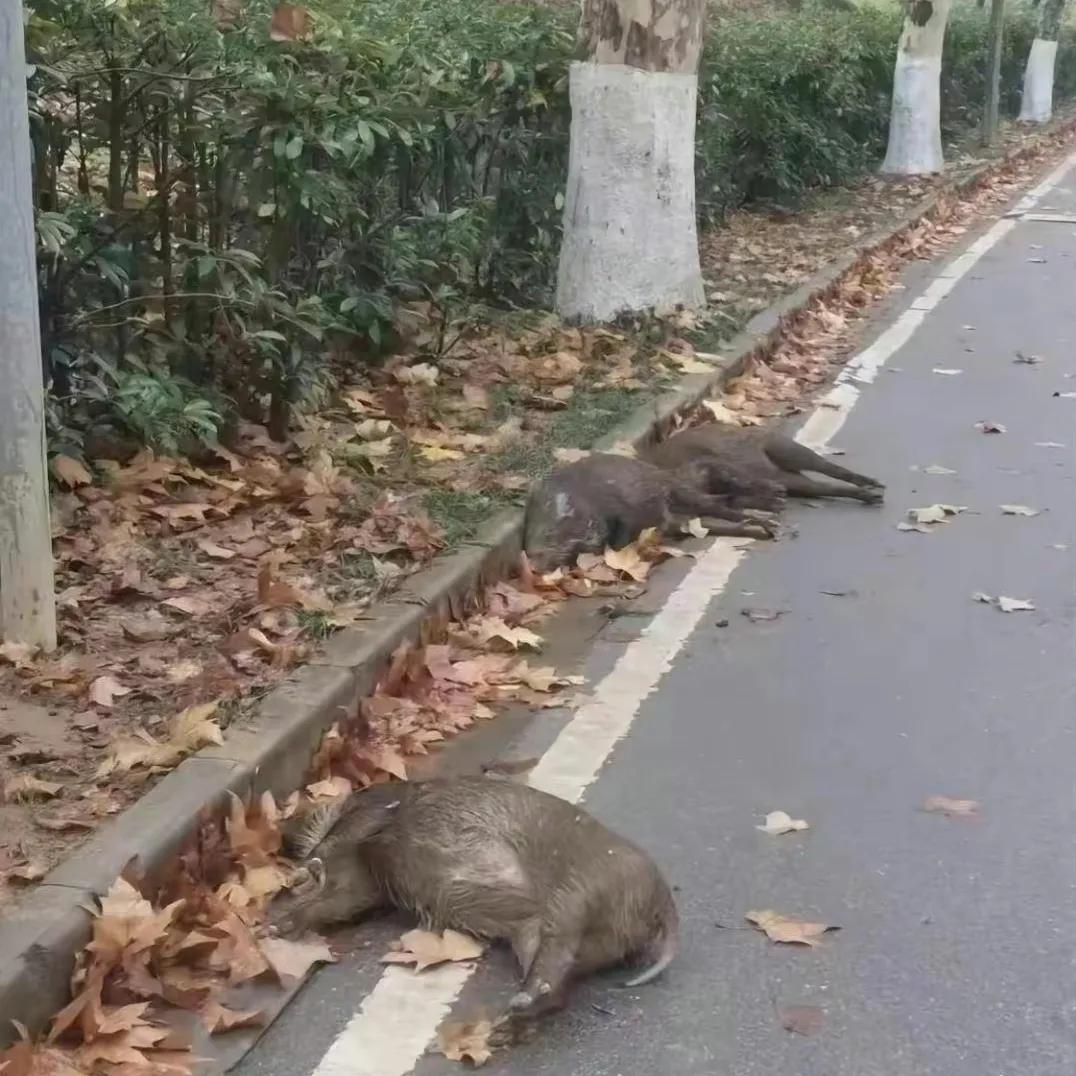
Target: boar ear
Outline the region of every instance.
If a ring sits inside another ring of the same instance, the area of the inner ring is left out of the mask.
[[[325,888],[326,878],[324,864],[320,858],[313,858],[308,860],[306,865],[311,879],[316,885],[319,890]]]

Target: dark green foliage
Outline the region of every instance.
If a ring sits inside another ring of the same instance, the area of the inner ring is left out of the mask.
[[[426,298],[455,321],[482,303],[522,307],[546,304],[555,268],[568,143],[567,69],[574,49],[576,6],[460,0],[311,0],[315,31],[307,41],[272,41],[269,0],[243,0],[235,27],[218,27],[210,0],[32,0],[28,36],[43,340],[51,385],[50,424],[65,445],[78,445],[79,431],[98,423],[162,448],[209,439],[238,413],[283,434],[292,407],[319,400],[330,386],[329,370],[375,362],[391,345],[399,303]],[[845,182],[875,164],[884,148],[900,9],[806,0],[773,13],[714,15],[704,56],[698,128],[699,211],[715,215],[752,198],[791,198],[810,187]],[[943,88],[945,128],[950,135],[979,118],[986,12],[961,4],[950,17]],[[1018,6],[1008,17],[1002,107],[1013,114],[1036,15]],[[1076,91],[1073,43],[1063,38],[1057,64],[1058,98]]]

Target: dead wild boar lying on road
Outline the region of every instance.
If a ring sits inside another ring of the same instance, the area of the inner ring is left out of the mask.
[[[757,428],[742,428],[720,423],[711,423],[679,432],[643,451],[643,457],[666,471],[675,473],[681,481],[702,492],[727,496],[732,507],[779,511],[786,497],[844,497],[872,504],[883,501],[884,487],[878,480],[843,467],[781,433]],[[826,481],[810,477],[810,472],[839,481]]]
[[[479,777],[392,783],[375,786],[329,808],[318,808],[285,837],[287,851],[302,861],[292,885],[270,907],[269,923],[284,933],[350,921],[380,907],[412,911],[428,930],[454,929],[512,945],[524,980],[500,1024],[506,1042],[543,1013],[561,1005],[569,980],[632,960],[647,966],[626,985],[635,986],[657,977],[672,960],[677,948],[678,916],[670,891],[653,861],[637,847],[607,829],[580,807],[525,785]]]
[[[557,469],[535,488],[527,504],[523,547],[532,566],[542,573],[573,562],[581,552],[601,553],[607,546],[618,549],[632,543],[644,529],[655,527],[665,534],[678,533],[682,525],[694,517],[702,517],[712,534],[762,538],[773,537],[777,522],[765,516],[752,518],[739,507],[732,507],[727,491],[719,495],[704,492],[648,461],[611,454],[595,454]],[[746,494],[730,476],[726,484]]]
[[[873,504],[882,501],[885,488],[877,480],[842,467],[781,433],[714,423],[683,431],[643,450],[639,459],[598,453],[556,470],[532,492],[527,508],[523,549],[538,572],[572,563],[580,553],[626,546],[646,528],[655,527],[667,534],[676,533],[689,518],[700,516],[712,534],[751,537],[774,537],[777,513],[784,507],[787,497],[846,497]],[[809,477],[811,472],[837,481]]]

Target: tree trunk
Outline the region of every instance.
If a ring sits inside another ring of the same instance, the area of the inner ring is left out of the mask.
[[[1051,119],[1055,65],[1059,28],[1066,0],[1041,0],[1038,11],[1038,27],[1036,36],[1032,43],[1025,70],[1020,117],[1021,122],[1046,123]]]
[[[606,321],[623,313],[703,306],[705,298],[699,261],[695,214],[694,143],[698,65],[702,44],[706,0],[585,0],[581,32],[588,60],[572,64],[570,79],[572,115],[569,168],[556,301],[559,314],[574,321]]]
[[[53,565],[45,449],[43,388],[37,288],[22,2],[18,0],[0,0],[0,147],[4,147],[0,165],[0,359],[0,545],[0,638],[32,644],[50,652],[56,647]]]
[[[992,146],[996,140],[999,122],[1000,86],[1001,63],[1004,32],[1004,0],[992,0],[986,70],[986,94],[984,104],[982,135],[983,145]]]
[[[887,153],[882,168],[882,173],[914,175],[941,171],[944,165],[940,128],[940,71],[945,29],[951,0],[906,0],[906,14],[895,65],[891,121]]]

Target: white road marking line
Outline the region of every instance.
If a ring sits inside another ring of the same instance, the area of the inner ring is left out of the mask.
[[[628,645],[611,672],[597,686],[592,697],[580,707],[530,774],[529,784],[575,802],[597,776],[618,741],[627,733],[642,704],[657,686],[712,601],[722,591],[751,541],[718,538],[699,558],[643,634]],[[418,974],[399,967],[388,968],[320,1061],[312,1076],[405,1076],[415,1067],[473,971],[472,967],[453,965]],[[1004,218],[943,269],[924,293],[872,345],[851,359],[796,437],[801,443],[820,448],[841,428],[861,392],[852,381],[870,384],[889,357],[906,344],[926,316],[958,281],[1016,222]],[[1076,152],[1018,205],[1026,210],[1057,184],[1076,160]]]
[[[1012,212],[1000,219],[961,254],[947,263],[925,290],[871,345],[853,357],[839,374],[832,389],[819,399],[819,404],[795,436],[797,441],[816,450],[824,448],[842,427],[861,394],[854,383],[872,384],[888,359],[907,343],[926,317],[953,289],[957,283],[978,261],[1016,226],[1018,213],[1025,213],[1062,181],[1076,163],[1076,152],[1068,156],[1045,180],[1020,200]]]

